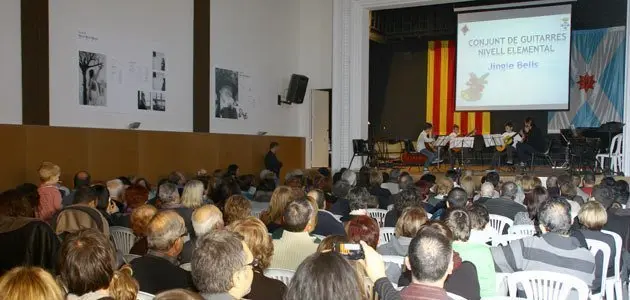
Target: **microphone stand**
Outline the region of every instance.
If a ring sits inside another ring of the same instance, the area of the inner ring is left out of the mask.
[[[570,168],[571,163],[570,162],[570,150],[571,144],[570,140],[565,137],[564,134],[561,133],[562,138],[564,139],[567,144],[567,146],[565,149],[565,160],[563,164],[560,166],[556,168],[560,169],[566,169]]]

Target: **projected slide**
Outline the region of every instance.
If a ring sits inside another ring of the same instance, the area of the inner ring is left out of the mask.
[[[461,111],[518,110],[545,109],[552,110],[568,110],[571,16],[571,5],[560,6],[465,13],[458,14],[458,27],[456,81],[456,109]]]

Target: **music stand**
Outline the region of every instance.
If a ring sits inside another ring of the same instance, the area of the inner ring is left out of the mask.
[[[463,149],[468,148],[473,148],[474,144],[474,137],[455,137],[451,139],[450,140],[450,147],[451,149],[455,149],[459,148],[463,150],[461,152],[460,150],[461,156],[460,167],[464,165],[464,153]]]
[[[441,158],[440,156],[442,147],[445,147],[449,142],[450,141],[449,136],[440,136],[438,137],[437,137],[435,143],[434,141],[434,146],[437,147],[437,166],[438,170],[440,168]]]

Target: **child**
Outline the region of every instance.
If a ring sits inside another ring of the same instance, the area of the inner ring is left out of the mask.
[[[38,172],[41,184],[38,189],[38,192],[40,197],[39,206],[36,210],[37,211],[36,216],[46,222],[51,223],[53,217],[62,207],[62,201],[61,194],[57,186],[60,175],[60,167],[50,162],[43,162],[39,168]]]

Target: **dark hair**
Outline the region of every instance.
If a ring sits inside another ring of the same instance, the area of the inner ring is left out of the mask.
[[[32,207],[29,200],[26,196],[16,189],[12,189],[0,193],[0,215],[15,217],[26,217],[33,218],[35,215],[35,211],[36,207]]]
[[[491,182],[496,189],[499,185],[500,181],[500,175],[496,172],[488,172],[485,177],[485,182]]]
[[[630,187],[627,181],[620,179],[615,182],[614,190],[617,195],[621,196],[621,198],[626,200],[627,203],[628,198],[630,195]],[[626,204],[625,202],[621,204]]]
[[[217,207],[222,211],[226,200],[231,196],[235,194],[241,194],[241,190],[235,180],[231,177],[224,177],[221,181],[217,188],[214,192],[211,198]]]
[[[326,252],[322,253],[316,252],[305,259],[297,269],[289,285],[286,293],[284,297],[285,300],[309,300],[332,299],[365,299],[363,278],[359,275],[354,267],[342,256],[338,253],[334,252]]]
[[[367,205],[368,199],[371,195],[370,194],[365,187],[352,187],[349,191],[346,197],[349,205],[350,210],[367,209]]]
[[[73,204],[86,204],[97,200],[98,195],[97,195],[92,187],[88,186],[81,186],[76,189],[76,191],[74,195]]]
[[[121,176],[116,179],[122,180],[120,181],[123,183],[123,185],[128,186],[132,185],[132,183],[128,177],[124,176]]]
[[[130,186],[124,191],[125,199],[128,208],[133,209],[141,206],[147,202],[148,200],[149,191],[145,187],[140,185],[135,184]]]
[[[456,128],[460,129],[458,128],[460,128],[459,125],[455,124],[451,127]]]
[[[606,209],[610,208],[614,202],[614,196],[612,188],[603,184],[601,184],[594,187],[591,196],[597,201],[601,203],[604,207]]]
[[[583,181],[585,184],[589,184],[594,185],[596,180],[595,175],[593,172],[585,172],[583,177]]]
[[[369,216],[360,215],[350,219],[345,226],[345,230],[348,237],[352,242],[356,242],[363,241],[373,248],[377,248],[380,234],[379,224],[374,219]]]
[[[245,174],[247,175],[242,175],[238,177],[238,181],[239,187],[242,191],[247,191],[250,187],[255,186],[256,186],[256,178],[254,175],[250,174]]]
[[[390,180],[390,175],[386,172],[382,172],[381,177],[382,175],[383,182],[389,182]]]
[[[73,178],[73,182],[75,189],[79,187],[79,186],[90,185],[91,181],[91,177],[89,173],[86,171],[80,171],[75,174]]]
[[[213,230],[208,233],[198,238],[196,242],[196,246],[191,259],[191,274],[195,287],[202,293],[224,293],[230,290],[233,286],[233,274],[245,266],[246,260],[242,239],[239,234],[225,230]]]
[[[470,223],[471,229],[482,230],[485,228],[489,221],[489,213],[485,206],[475,203],[466,208],[470,219]]]
[[[422,199],[420,195],[420,191],[415,188],[405,189],[400,191],[399,193],[395,195],[394,200],[394,208],[397,212],[400,217],[405,208],[413,206],[422,206]]]
[[[280,145],[278,144],[280,143],[273,141],[275,142],[271,142],[269,148],[270,150]]]
[[[526,194],[523,204],[527,207],[527,211],[530,219],[536,221],[538,218],[538,214],[539,208],[542,203],[547,201],[549,198],[548,192],[542,187],[535,187],[530,193]]]
[[[417,237],[413,238],[410,244],[408,254],[412,274],[415,279],[421,282],[435,282],[443,278],[447,272],[452,260],[453,252],[450,240],[439,231],[429,226],[425,226],[419,230]]]
[[[435,184],[436,182],[436,176],[432,174],[428,173],[429,174],[425,174],[419,179],[421,180],[429,182],[432,184]]]
[[[446,177],[450,179],[454,182],[458,182],[460,175],[458,171],[453,169],[450,169],[446,171],[445,176]]]
[[[100,185],[96,185],[92,186],[94,192],[97,197],[97,203],[96,207],[100,210],[105,211],[109,205],[109,200],[110,196],[109,191],[106,186],[102,185],[98,184]]]
[[[34,184],[30,183],[25,183],[15,187],[26,199],[30,205],[29,211],[35,211],[39,206],[40,200],[40,196],[38,190],[38,186]],[[26,216],[31,217],[30,212],[26,212]]]
[[[459,187],[454,187],[456,188],[451,189],[446,198],[447,203],[449,204],[449,208],[452,209],[461,208],[465,208],[468,201],[468,196],[465,190]]]
[[[425,122],[424,130],[430,129],[434,127],[433,126],[432,124],[427,122],[426,124]]]
[[[570,207],[569,203],[564,198],[552,198],[542,203],[539,208],[538,219],[541,225],[542,225],[550,232],[566,235],[568,234],[571,226]]]
[[[108,288],[111,281],[114,275],[116,260],[115,252],[109,241],[105,235],[93,229],[84,229],[66,235],[60,250],[58,265],[61,280],[67,288],[69,293],[80,295],[99,290]]]
[[[531,117],[529,116],[525,118],[525,123],[528,123],[532,125],[533,127],[534,123],[534,119]]]
[[[413,178],[408,174],[404,175],[401,175],[399,178],[399,188],[402,190],[407,189],[413,187],[414,183]]]
[[[450,228],[453,235],[454,240],[466,242],[469,239],[471,230],[471,223],[470,218],[467,212],[461,209],[455,209],[448,212],[445,220],[445,224]]]
[[[224,177],[231,176],[236,176],[237,170],[239,169],[238,165],[234,164],[230,164],[227,168],[226,173],[225,172]]]
[[[313,208],[308,200],[303,198],[292,201],[288,204],[285,209],[283,216],[283,226],[285,230],[292,232],[301,232],[305,229],[314,213]]]
[[[508,121],[504,123],[504,127],[507,127],[508,126],[513,128],[514,127],[512,121]]]
[[[415,185],[419,193],[420,199],[423,201],[428,198],[431,192],[430,188],[434,185],[428,181],[420,180],[419,181],[415,183]]]

